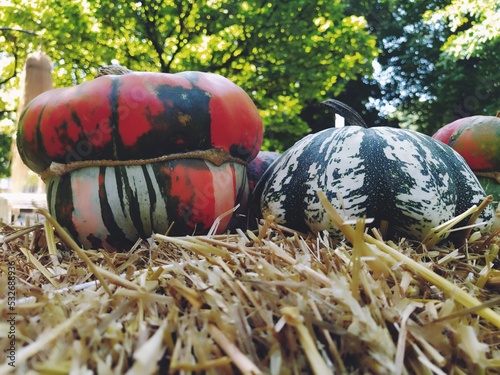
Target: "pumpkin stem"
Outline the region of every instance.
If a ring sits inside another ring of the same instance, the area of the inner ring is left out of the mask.
[[[363,119],[358,112],[356,112],[353,108],[342,102],[335,99],[329,99],[320,103],[325,106],[330,110],[332,110],[335,114],[339,114],[340,116],[344,117],[346,125],[351,126],[358,126],[366,128],[368,127]]]
[[[113,64],[111,65],[103,66],[99,68],[95,77],[96,78],[107,75],[122,75],[133,72],[133,71],[129,69],[118,64]]]

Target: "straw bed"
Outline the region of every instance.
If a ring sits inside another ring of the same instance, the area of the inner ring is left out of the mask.
[[[0,373],[35,374],[278,374],[482,374],[500,373],[500,305],[497,237],[483,236],[459,249],[437,246],[428,249],[415,243],[382,241],[378,232],[367,232],[361,220],[352,226],[344,226],[347,241],[335,244],[325,232],[317,236],[306,236],[275,225],[271,217],[263,222],[258,231],[214,236],[171,237],[157,234],[151,243],[142,242],[126,253],[110,253],[94,250],[81,251],[49,216],[48,224],[21,229],[3,225],[4,245],[0,251],[2,295],[7,295],[7,264],[14,264],[16,283],[16,367],[12,368],[6,361],[7,340],[1,339]],[[2,301],[2,324],[7,328],[8,306],[6,297]]]

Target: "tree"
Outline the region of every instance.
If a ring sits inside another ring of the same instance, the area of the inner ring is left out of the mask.
[[[93,77],[98,67],[116,61],[134,70],[158,71],[170,73],[186,70],[210,71],[224,75],[238,84],[249,93],[261,111],[265,127],[265,148],[283,150],[309,131],[309,126],[299,115],[307,101],[324,97],[328,91],[342,92],[346,82],[359,75],[369,75],[372,70],[371,62],[376,55],[375,38],[367,32],[364,18],[353,15],[346,16],[341,1],[310,0],[297,0],[285,2],[217,0],[172,0],[168,1],[150,0],[138,1],[116,0],[77,1],[73,0],[48,1],[36,0],[28,4],[20,0],[12,0],[9,6],[0,12],[1,23],[9,27],[35,31],[39,37],[22,33],[0,32],[1,41],[9,45],[3,57],[10,62],[3,72],[16,72],[15,76],[2,85],[1,90],[6,92],[16,86],[19,64],[15,66],[14,61],[23,61],[27,52],[36,48],[41,43],[44,50],[55,62],[54,73],[56,86],[67,86],[80,83]]]
[[[500,9],[498,3],[494,1],[464,0],[453,0],[449,4],[434,11],[428,11],[424,13],[423,18],[426,23],[433,25],[443,25],[448,32],[447,37],[441,47],[441,53],[437,64],[445,79],[444,84],[436,87],[435,99],[430,104],[431,110],[437,112],[442,108],[443,125],[458,118],[474,115],[495,115],[500,108],[500,73],[497,67],[500,56]]]
[[[500,5],[494,1],[466,0],[453,0],[450,4],[434,11],[428,11],[424,13],[423,19],[432,24],[443,23],[450,29],[453,34],[447,39],[443,47],[443,52],[455,59],[466,59],[476,56],[480,56],[485,52],[484,47],[488,47],[489,43],[496,43],[500,35]]]
[[[361,101],[371,110],[374,104],[381,113],[377,124],[386,125],[386,120],[399,122],[400,126],[412,128],[431,135],[440,127],[458,118],[478,114],[495,114],[500,106],[500,73],[496,67],[499,56],[498,11],[494,1],[460,0],[418,0],[407,2],[392,0],[379,0],[374,2],[363,1],[349,2],[346,8],[347,13],[365,15],[371,32],[377,36],[377,45],[381,52],[377,58],[380,70],[376,80],[367,78],[360,84],[368,95]],[[359,100],[360,87],[356,87],[356,91],[346,90],[343,95],[355,101]],[[482,37],[476,38],[476,32]],[[388,108],[389,112],[383,113]]]

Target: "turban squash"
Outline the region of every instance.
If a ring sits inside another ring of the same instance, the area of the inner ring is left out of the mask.
[[[218,217],[237,206],[246,207],[249,187],[246,166],[259,152],[263,134],[262,121],[254,103],[244,90],[226,78],[212,73],[190,71],[173,74],[142,72],[128,72],[124,74],[107,74],[73,87],[54,89],[39,96],[29,103],[20,117],[18,125],[17,144],[20,155],[27,166],[45,178],[49,211],[84,247],[102,247],[112,250],[126,249],[138,239],[169,230],[171,235],[183,235],[207,232]],[[220,222],[218,230],[223,231],[231,225],[230,216]]]

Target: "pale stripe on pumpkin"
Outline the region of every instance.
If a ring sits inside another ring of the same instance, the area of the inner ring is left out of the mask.
[[[448,220],[452,219],[455,215],[455,209],[449,209],[455,207],[457,198],[454,183],[447,169],[443,157],[436,158],[434,145],[430,143],[428,139],[415,132],[405,132],[404,136],[390,128],[379,128],[378,135],[386,139],[388,144],[383,151],[386,160],[397,163],[401,171],[401,178],[396,177],[392,180],[387,180],[394,185],[387,187],[395,192],[395,205],[405,217],[415,218],[415,222],[411,223],[405,227],[399,226],[395,223],[399,230],[409,235],[416,234],[420,237],[424,235],[432,228]],[[400,186],[407,182],[408,186]],[[405,187],[404,191],[397,191]]]
[[[100,187],[105,191],[105,195],[101,200],[101,205],[105,205],[109,201],[111,213],[108,220],[112,219],[121,230],[124,236],[130,238],[136,238],[142,235],[145,231],[149,231],[151,227],[149,204],[150,206],[149,197],[150,193],[143,187],[145,177],[143,169],[139,166],[131,166],[129,167],[105,168],[102,172],[104,180]],[[108,215],[104,209],[102,215]],[[109,227],[108,230],[115,231]]]
[[[90,168],[83,174],[78,172],[64,177],[70,179],[71,188],[73,193],[73,204],[72,223],[75,230],[79,233],[79,238],[83,241],[85,246],[90,246],[89,236],[100,237],[108,234],[102,218],[101,208],[99,196],[99,185],[97,184],[99,171],[99,168]]]
[[[235,181],[236,177],[231,168],[228,164],[218,167],[209,162],[205,162],[212,175],[212,187],[209,188],[213,191],[214,211],[214,218],[216,218],[225,212],[233,208],[237,193]],[[222,219],[220,223],[220,228],[225,228],[231,219],[230,215]]]
[[[360,216],[363,211],[363,207],[368,197],[363,194],[354,193],[364,185],[365,181],[363,160],[360,156],[360,147],[362,139],[362,134],[353,132],[347,136],[352,138],[350,143],[341,143],[344,134],[333,132],[322,141],[319,148],[317,161],[311,164],[315,166],[314,173],[309,175],[309,181],[305,184],[308,186],[305,213],[308,224],[313,231],[327,229],[331,231],[341,233],[334,226],[317,198],[317,190],[331,191],[334,186],[337,195],[330,200],[335,208],[348,219]],[[313,145],[311,151],[315,154],[314,149],[317,145]],[[343,178],[349,174],[349,179]]]

